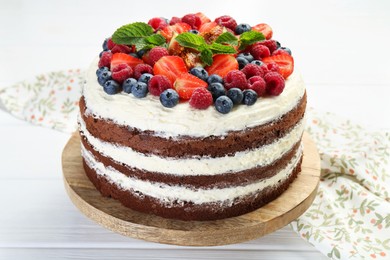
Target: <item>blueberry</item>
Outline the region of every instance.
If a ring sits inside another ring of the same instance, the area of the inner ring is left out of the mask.
[[[254,60],[250,63],[260,66],[264,65],[263,64],[263,62],[259,60]]]
[[[223,84],[223,80],[221,76],[220,78],[220,76],[216,74],[214,74],[210,75],[207,79],[207,82],[209,85],[213,83],[219,83]]]
[[[146,50],[140,50],[137,52],[136,53],[139,59],[140,58],[141,59],[144,54],[145,54]]]
[[[258,96],[256,92],[250,89],[247,89],[243,91],[243,98],[242,103],[247,105],[250,106],[257,102],[257,98]]]
[[[123,82],[122,87],[123,91],[127,93],[131,93],[133,87],[137,85],[137,80],[133,78],[129,78],[127,79]]]
[[[187,31],[190,33],[196,34],[199,34],[199,31],[194,29]]]
[[[139,58],[140,57],[136,54],[138,53],[129,53],[129,55],[135,58]]]
[[[109,68],[107,67],[101,67],[96,70],[96,74],[99,78],[99,75],[105,71],[109,71]]]
[[[179,96],[177,92],[175,90],[171,89],[165,89],[160,95],[160,101],[163,106],[169,108],[171,108],[177,105],[179,101]]]
[[[213,100],[215,100],[219,97],[226,94],[225,88],[224,87],[221,83],[215,82],[216,83],[211,83],[208,87],[208,89],[211,93],[213,97]]]
[[[232,88],[227,91],[227,95],[232,101],[234,105],[241,104],[243,99],[243,92],[238,88]]]
[[[132,87],[131,92],[134,96],[138,98],[142,98],[146,96],[148,92],[148,88],[146,83],[137,81],[138,82]]]
[[[195,67],[190,70],[190,73],[195,76],[205,81],[207,81],[208,75],[207,71],[202,67],[198,66],[199,67]]]
[[[275,48],[277,49],[281,47],[281,46],[280,42],[276,41],[275,42],[277,47]]]
[[[219,97],[218,97],[215,102],[215,107],[217,111],[223,114],[226,114],[230,112],[233,107],[233,103],[231,99],[228,97],[224,95]]]
[[[254,57],[249,53],[241,53],[236,57],[242,57],[246,59],[247,60],[249,61],[247,62],[252,62],[254,59]]]
[[[292,55],[292,54],[291,50],[287,47],[282,47],[278,48],[280,49],[287,52],[291,55]]]
[[[251,26],[248,24],[240,24],[238,25],[237,25],[235,29],[235,33],[239,35],[243,33],[251,30]]]
[[[107,81],[112,79],[111,74],[111,72],[107,70],[108,71],[105,71],[101,72],[99,76],[98,77],[98,82],[101,86],[105,86],[104,85]]]
[[[248,64],[249,64],[248,60],[243,57],[237,57],[236,59],[239,65],[239,67],[240,71],[242,69]]]
[[[108,49],[107,43],[109,39],[110,38],[106,38],[103,43],[102,45],[103,51],[107,51]]]
[[[149,73],[145,73],[143,74],[142,74],[138,80],[138,82],[142,82],[146,84],[148,84],[149,80],[153,77],[153,75]]]
[[[106,81],[103,87],[104,90],[107,94],[112,95],[113,95],[119,92],[120,90],[120,86],[116,81],[112,80],[107,80],[109,81]]]

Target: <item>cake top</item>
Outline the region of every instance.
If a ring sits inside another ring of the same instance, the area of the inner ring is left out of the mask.
[[[170,20],[158,17],[150,19],[148,23],[138,22],[125,25],[117,29],[111,37],[105,39],[99,61],[96,73],[98,81],[107,95],[112,95],[125,93],[140,99],[149,96],[158,96],[162,107],[175,109],[176,104],[186,102],[194,109],[206,110],[212,105],[220,114],[227,114],[239,106],[253,106],[260,98],[268,99],[279,95],[284,91],[286,79],[293,73],[294,63],[290,49],[282,46],[278,41],[272,39],[273,31],[269,25],[262,23],[252,26],[245,23],[237,24],[234,18],[226,15],[219,17],[212,21],[202,13],[184,15],[182,18],[174,17]]]

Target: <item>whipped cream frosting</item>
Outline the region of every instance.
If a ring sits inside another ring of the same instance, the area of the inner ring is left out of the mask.
[[[190,107],[188,102],[181,102],[173,108],[166,108],[160,103],[159,98],[149,94],[144,98],[139,99],[130,94],[122,92],[114,95],[109,95],[105,93],[102,87],[98,84],[96,74],[98,59],[96,59],[90,67],[87,73],[86,83],[83,88],[83,94],[87,105],[86,115],[93,115],[100,118],[112,120],[116,124],[138,129],[143,131],[148,130],[154,131],[156,135],[167,138],[171,137],[188,136],[196,137],[219,136],[223,137],[230,131],[238,131],[246,128],[261,125],[279,118],[286,113],[295,107],[304,94],[305,88],[301,75],[295,71],[287,80],[284,91],[281,95],[273,97],[259,98],[255,104],[251,106],[241,105],[234,107],[230,113],[226,114],[221,114],[212,106],[205,110],[198,110]]]
[[[79,120],[80,130],[82,134],[93,147],[97,151],[104,156],[112,159],[118,163],[127,165],[135,168],[152,172],[159,172],[174,175],[214,175],[232,172],[238,172],[260,166],[269,165],[281,157],[292,148],[295,144],[299,142],[304,130],[304,119],[298,122],[286,135],[270,144],[259,147],[261,148],[237,152],[233,155],[213,158],[208,156],[202,157],[185,158],[163,157],[155,155],[146,155],[133,150],[131,148],[103,141],[93,136],[86,128],[85,123],[79,115]]]
[[[219,202],[224,204],[231,203],[237,198],[243,197],[275,185],[280,181],[284,181],[290,176],[292,171],[297,165],[302,154],[302,147],[299,148],[294,156],[286,167],[273,176],[267,179],[244,186],[238,186],[225,188],[201,189],[197,189],[195,190],[181,186],[174,186],[163,183],[154,183],[129,177],[123,174],[111,167],[105,167],[103,163],[97,161],[91,153],[82,146],[82,154],[88,166],[92,169],[99,175],[124,190],[134,191],[138,191],[145,195],[153,197],[163,201],[167,204],[178,201],[185,201],[192,202],[196,204]]]

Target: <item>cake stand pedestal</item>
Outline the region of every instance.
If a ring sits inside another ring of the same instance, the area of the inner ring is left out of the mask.
[[[78,134],[74,134],[67,143],[62,154],[62,163],[65,188],[70,198],[77,208],[89,218],[106,228],[123,235],[138,239],[160,243],[187,246],[213,246],[231,244],[255,239],[280,229],[301,215],[311,204],[315,197],[320,177],[320,158],[315,145],[306,132],[303,137],[304,149],[304,154],[301,173],[285,192],[278,198],[255,211],[236,217],[213,221],[185,221],[166,219],[156,216],[138,212],[125,207],[119,202],[113,199],[104,197],[97,191],[84,172],[80,150],[80,139]]]

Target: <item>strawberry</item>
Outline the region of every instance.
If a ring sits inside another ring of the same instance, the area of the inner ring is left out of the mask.
[[[207,88],[208,84],[204,81],[191,74],[187,72],[185,72],[178,76],[174,83],[174,87],[175,89],[178,93],[180,98],[186,100],[190,99],[195,89],[200,88]]]
[[[275,63],[279,66],[280,72],[280,73],[284,78],[285,79],[290,75],[291,75],[294,69],[294,62],[293,57],[287,54],[277,54],[279,55],[275,55],[267,57],[262,60],[264,63],[269,64],[274,62]]]
[[[203,13],[199,12],[194,15],[198,16],[200,18],[201,22],[202,25],[206,23],[212,22],[211,21],[207,16],[206,17]]]
[[[206,68],[206,72],[207,71],[209,75],[216,74],[222,77],[222,78],[226,76],[228,72],[233,70],[237,70],[239,69],[239,65],[235,57],[231,55],[225,54],[221,54],[219,55],[215,55],[213,58],[213,62],[211,66],[207,67]]]
[[[142,60],[129,55],[124,53],[116,53],[112,55],[111,64],[111,69],[120,64],[125,64],[129,65],[132,69],[134,69],[136,65],[144,63]]]
[[[273,34],[272,28],[267,24],[263,23],[257,25],[252,27],[252,30],[263,33],[263,34],[267,40],[271,39]]]
[[[199,29],[200,34],[205,40],[206,42],[210,44],[216,40],[218,36],[227,31],[227,28],[223,27],[224,26],[219,25],[215,22],[210,22],[212,23],[207,23],[201,26],[200,31]]]
[[[160,31],[160,34],[168,40],[166,41],[170,41],[173,36],[175,32],[179,34],[187,31],[191,30],[191,26],[186,23],[184,23],[180,22],[173,25],[168,26],[164,28]]]
[[[215,22],[208,22],[203,24],[202,24],[200,28],[199,29],[200,34],[203,34],[208,32],[213,28],[219,25]]]
[[[163,75],[167,77],[171,82],[173,84],[178,76],[182,74],[187,72],[187,68],[182,58],[177,56],[164,56],[158,60],[155,64],[153,68],[154,75]]]

